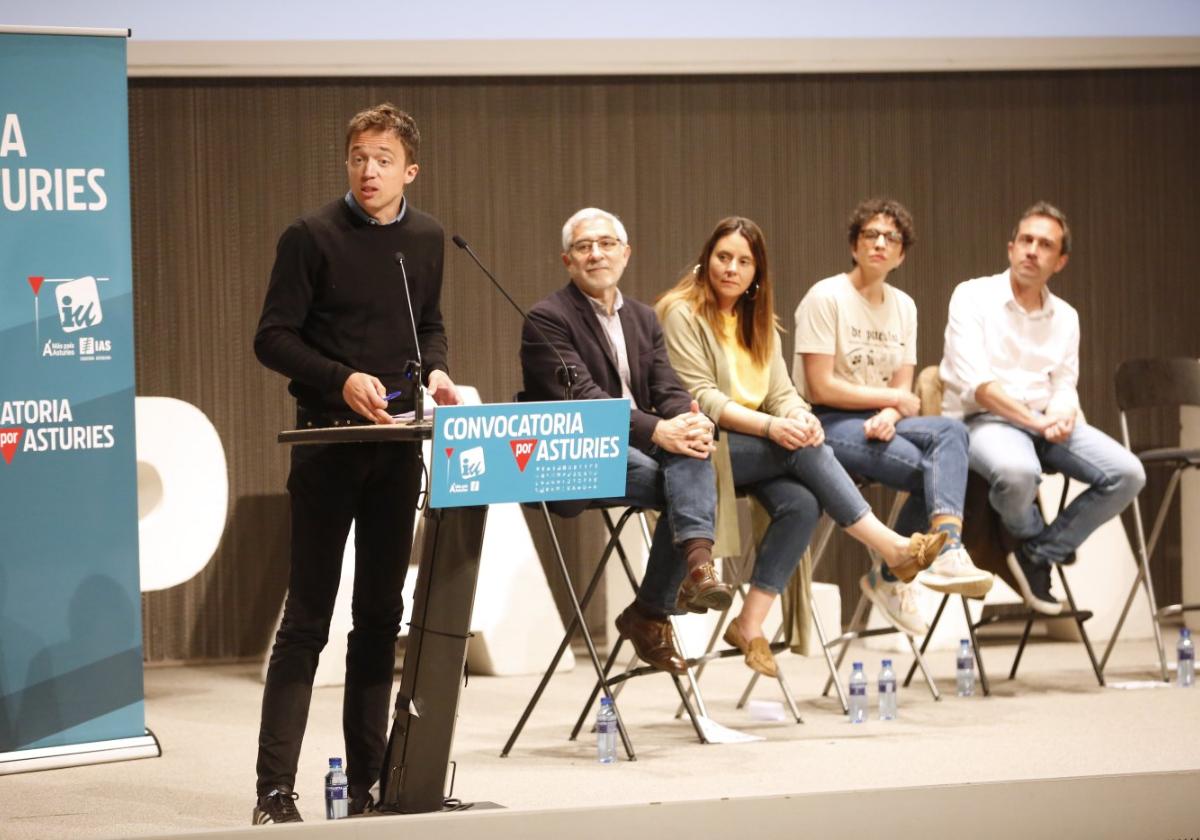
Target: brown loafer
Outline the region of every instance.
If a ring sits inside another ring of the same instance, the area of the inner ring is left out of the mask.
[[[687,665],[676,649],[671,624],[667,618],[658,619],[643,617],[631,603],[617,618],[615,624],[619,632],[630,640],[638,656],[654,668],[676,674],[686,674]]]
[[[732,603],[733,588],[719,580],[713,563],[704,563],[689,571],[680,585],[676,602],[677,608],[696,613],[704,613],[709,609],[726,610]]]
[[[778,667],[766,639],[760,636],[747,642],[735,621],[730,621],[723,636],[725,642],[741,651],[746,665],[757,673],[774,678],[778,676]]]
[[[890,572],[902,582],[907,583],[913,580],[919,572],[928,567],[940,552],[947,538],[947,532],[939,531],[933,534],[914,533],[910,538],[906,559],[903,563],[889,567]]]

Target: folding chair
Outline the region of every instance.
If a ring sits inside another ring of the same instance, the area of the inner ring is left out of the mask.
[[[977,622],[972,619],[966,595],[960,597],[984,696],[990,696],[990,684],[984,664],[977,629],[1004,622],[1023,620],[1025,625],[1008,677],[1014,680],[1034,623],[1039,620],[1074,619],[1098,682],[1103,687],[1105,682],[1084,624],[1094,615],[1090,610],[1079,610],[1073,597],[1063,566],[1055,564],[1070,608],[1054,616],[1048,616],[1037,612],[1024,605],[1011,609],[997,611],[983,617]],[[987,499],[988,487],[981,477],[973,473],[968,478],[967,509],[969,515],[965,518],[964,543],[977,566],[1000,575],[1015,585],[1004,559],[1013,540],[1003,531],[1003,527]],[[924,652],[952,595],[944,594],[920,651]],[[1063,489],[1058,508],[1059,513],[1066,506],[1069,482],[1064,475]],[[914,662],[906,675],[904,686],[909,686],[916,666]]]
[[[729,583],[731,579],[732,566],[736,566],[736,576],[738,580],[734,591],[744,600],[748,590],[748,577],[756,559],[756,544],[751,527],[742,528],[743,537],[738,558],[725,558],[736,561],[723,567],[722,576]],[[741,656],[741,651],[732,648],[716,649],[732,612],[732,605],[721,612],[706,645],[704,654],[696,658],[695,679],[699,681],[708,663],[714,659]],[[803,720],[797,707],[790,688],[782,669],[779,669],[776,679],[791,714],[797,724],[802,724]],[[770,642],[770,648],[773,654],[786,650],[788,645],[784,638],[786,626],[781,622]],[[754,684],[758,676],[756,672],[735,706],[740,709],[745,707]],[[682,702],[675,712],[676,719],[680,718],[685,710],[685,706]],[[744,504],[745,497],[739,495],[739,504]]]
[[[1172,469],[1167,488],[1159,507],[1149,541],[1146,541],[1139,496],[1133,500],[1137,555],[1139,569],[1100,663],[1101,670],[1105,667],[1122,628],[1139,586],[1143,587],[1148,600],[1162,680],[1169,681],[1168,668],[1160,624],[1164,619],[1199,609],[1200,604],[1177,604],[1157,608],[1149,562],[1158,541],[1165,520],[1184,470],[1200,468],[1200,449],[1187,449],[1176,446],[1159,446],[1134,452],[1126,414],[1135,410],[1189,406],[1200,406],[1200,360],[1186,358],[1129,360],[1121,364],[1116,373],[1115,388],[1124,445],[1137,456],[1145,467],[1166,467]]]
[[[850,643],[856,639],[904,632],[893,626],[870,629],[865,628],[872,602],[861,594],[854,616],[845,632],[833,639],[827,639],[815,597],[810,598],[810,607],[819,642],[829,674],[821,696],[827,696],[831,687],[835,688],[844,713],[848,711],[848,700],[838,674]],[[828,516],[823,516],[811,543],[813,572],[824,556],[836,526]],[[940,700],[940,693],[925,665],[922,654],[911,635],[904,633],[913,652],[915,667],[919,664],[934,700]],[[723,614],[710,639],[706,654],[697,661],[705,662],[709,659],[740,655],[738,650],[712,651],[728,616]],[[791,712],[797,723],[803,722],[781,669],[777,678]],[[774,654],[787,649],[789,645],[784,641],[786,628],[782,623],[772,637],[771,649]],[[753,673],[737,703],[737,708],[744,708],[761,674]],[[898,494],[888,517],[889,527],[893,524],[905,499],[905,494]],[[833,647],[840,646],[836,663],[830,652]],[[870,485],[861,479],[855,479],[859,488],[863,489]],[[873,552],[869,552],[873,562],[882,562]],[[747,549],[743,548],[743,558],[747,557]]]
[[[500,757],[507,757],[553,675],[562,656],[577,631],[581,633],[597,678],[597,682],[581,716],[570,736],[570,741],[576,738],[586,715],[601,690],[611,699],[620,737],[629,761],[637,759],[612,688],[634,677],[660,672],[649,666],[631,669],[613,679],[607,675],[625,639],[623,634],[619,635],[610,652],[607,663],[602,665],[584,618],[584,612],[596,590],[611,556],[617,554],[632,588],[636,591],[638,582],[620,540],[621,531],[635,516],[641,526],[643,537],[649,547],[650,535],[642,509],[628,507],[614,523],[608,509],[601,510],[609,536],[596,569],[581,599],[576,594],[549,511],[544,502],[540,507],[550,537],[561,576],[571,602],[574,615],[555,654],[502,751]],[[708,743],[678,675],[670,674],[700,741]],[[687,674],[692,694],[702,706],[693,671],[690,667]]]
[[[850,643],[857,639],[900,633],[906,637],[914,657],[909,675],[919,666],[932,696],[935,701],[942,699],[940,693],[925,664],[923,656],[929,640],[928,634],[919,649],[913,636],[891,625],[872,629],[867,628],[868,618],[873,605],[865,594],[860,594],[855,611],[844,633],[833,639],[826,641],[819,621],[817,625],[819,637],[826,651],[835,646],[839,646],[836,661],[830,661],[826,654],[830,672],[821,695],[827,697],[831,687],[836,687],[844,712],[848,712],[848,702],[838,676],[840,667],[845,659]],[[907,493],[897,492],[885,523],[889,528],[894,527],[900,511],[908,497]],[[833,523],[830,519],[828,530],[820,546],[823,555],[825,546],[833,530]],[[871,548],[867,550],[873,564],[882,564],[882,559]],[[871,485],[864,479],[855,478],[860,490],[864,490]],[[814,571],[821,556],[814,555]]]

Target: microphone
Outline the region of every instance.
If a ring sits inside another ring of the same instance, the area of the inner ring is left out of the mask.
[[[574,366],[567,365],[561,354],[555,346],[538,326],[508,293],[496,278],[482,263],[468,244],[461,236],[456,234],[452,238],[453,243],[458,247],[466,252],[483,273],[487,276],[495,287],[521,315],[525,322],[532,326],[545,345],[549,347],[561,363],[556,372],[559,382],[565,388],[565,399],[569,400],[573,399],[573,392],[576,381],[576,370]]]
[[[424,418],[424,398],[422,380],[423,368],[418,335],[412,306],[411,293],[406,272],[403,252],[397,251],[394,255],[395,262],[399,265],[402,276],[410,320],[410,324],[417,356],[415,361],[409,360],[405,362],[404,373],[405,377],[413,381],[413,402],[414,422],[421,422]]]

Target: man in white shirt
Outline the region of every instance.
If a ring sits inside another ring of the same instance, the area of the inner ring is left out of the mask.
[[[1112,438],[1085,423],[1079,413],[1077,386],[1079,363],[1079,318],[1074,308],[1048,291],[1048,280],[1066,266],[1072,242],[1065,214],[1048,203],[1038,202],[1023,213],[1008,244],[1009,269],[999,274],[970,280],[958,285],[951,298],[940,374],[946,385],[943,407],[944,414],[962,418],[970,430],[969,467],[989,481],[989,498],[1008,531],[1021,542],[1008,563],[1028,605],[1043,614],[1056,615],[1062,607],[1050,594],[1050,564],[1073,562],[1075,550],[1099,525],[1121,512],[1145,484],[1144,472],[1138,459]],[[1042,470],[1056,471],[1090,485],[1047,526],[1035,501]]]

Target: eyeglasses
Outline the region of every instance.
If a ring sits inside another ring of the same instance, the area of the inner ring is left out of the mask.
[[[889,244],[899,244],[903,242],[903,234],[897,230],[884,231],[870,228],[860,230],[859,235],[859,239],[874,243],[880,236],[885,238]]]
[[[609,254],[616,252],[623,244],[619,239],[609,237],[606,237],[594,240],[581,240],[571,243],[569,248],[572,253],[578,256],[586,256],[590,255],[594,247],[598,246],[602,253]]]

